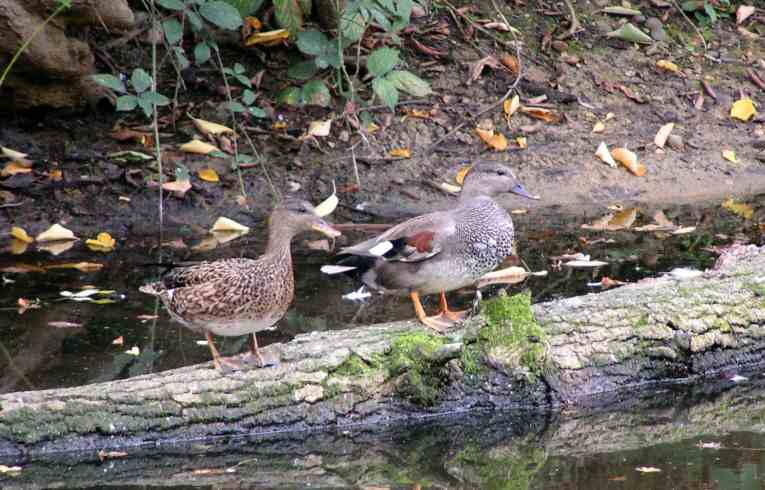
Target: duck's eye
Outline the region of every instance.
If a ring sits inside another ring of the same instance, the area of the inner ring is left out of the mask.
[[[508,173],[503,169],[497,169],[496,172],[499,175],[505,175]]]

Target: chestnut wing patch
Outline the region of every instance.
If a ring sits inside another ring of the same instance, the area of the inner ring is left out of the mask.
[[[406,238],[406,244],[416,249],[417,252],[422,253],[433,252],[433,239],[436,233],[432,231],[424,231],[411,236]]]

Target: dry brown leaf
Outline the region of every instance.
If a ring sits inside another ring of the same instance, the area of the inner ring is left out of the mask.
[[[617,148],[611,151],[611,154],[615,160],[621,163],[631,172],[635,175],[641,177],[645,175],[647,171],[646,167],[639,161],[637,155],[633,152],[625,148]]]
[[[503,109],[506,116],[508,120],[520,107],[520,97],[516,94],[510,99],[506,99],[503,103]]]
[[[559,124],[562,120],[562,115],[559,113],[548,109],[533,107],[521,107],[521,112],[533,118],[538,119],[550,124]]]
[[[110,459],[126,458],[129,454],[127,452],[117,451],[109,451],[99,450],[98,455],[100,461],[104,461]]]
[[[476,81],[480,78],[484,68],[488,66],[489,67],[494,69],[498,69],[502,66],[500,62],[493,56],[489,55],[473,63],[469,64],[469,78],[467,82],[468,85]]]
[[[14,255],[20,255],[26,252],[29,246],[29,243],[19,240],[14,238],[11,242],[9,249],[10,253]]]
[[[475,286],[479,289],[488,285],[495,284],[515,284],[523,281],[531,274],[522,267],[512,266],[507,268],[491,272],[484,275],[476,281]]]
[[[740,25],[746,21],[749,17],[755,13],[755,7],[750,5],[740,5],[736,12],[736,23]]]
[[[473,167],[473,165],[463,165],[459,170],[455,178],[455,181],[461,186],[463,185],[464,181],[465,178],[470,171]]]
[[[527,149],[528,147],[527,137],[516,137],[516,142],[521,149]]]
[[[610,231],[615,231],[630,228],[636,219],[639,208],[628,208],[616,214],[607,224],[606,229]]]
[[[411,158],[412,153],[410,148],[394,148],[389,153],[391,157],[402,158]]]
[[[13,161],[6,164],[2,170],[0,170],[0,176],[5,177],[14,175],[22,173],[31,173],[32,171],[31,167],[26,166],[21,163],[17,161]]]
[[[727,150],[722,150],[722,156],[724,159],[733,163],[738,163],[737,157],[735,152],[734,150],[726,149]]]
[[[658,130],[654,140],[655,145],[660,148],[664,148],[667,140],[674,127],[674,123],[669,123],[664,125]]]
[[[595,133],[601,133],[605,131],[605,125],[602,121],[597,121],[593,127],[592,131],[590,132]]]
[[[58,241],[54,241],[45,243],[41,243],[37,245],[37,249],[43,251],[47,252],[55,256],[57,256],[73,248],[77,240],[62,240]]]
[[[201,180],[208,182],[216,183],[220,181],[220,178],[218,174],[215,169],[208,167],[198,171],[198,175]]]
[[[656,62],[656,66],[661,69],[676,74],[680,73],[679,67],[674,63],[667,60],[659,60]]]
[[[476,128],[476,131],[479,136],[487,145],[495,150],[500,151],[506,150],[508,146],[508,142],[505,136],[501,133],[494,133],[496,132],[478,128]]]
[[[67,240],[76,240],[77,238],[72,231],[64,227],[59,224],[53,224],[50,228],[43,232],[39,234],[36,238],[37,242],[47,242]]]
[[[517,76],[519,72],[520,68],[520,64],[517,58],[513,55],[507,53],[503,53],[500,57],[501,63],[511,71],[513,75]]]

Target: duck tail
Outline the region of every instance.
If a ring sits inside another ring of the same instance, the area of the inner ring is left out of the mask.
[[[320,268],[321,272],[328,275],[346,274],[355,277],[361,275],[374,266],[374,265],[378,257],[373,257],[353,255],[345,255],[340,257],[338,261],[335,264],[325,265]]]

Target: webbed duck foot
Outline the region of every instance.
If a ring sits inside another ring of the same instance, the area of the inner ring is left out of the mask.
[[[214,357],[213,361],[215,368],[219,370],[222,374],[226,375],[243,369],[243,365],[239,362],[233,358],[219,357]]]
[[[441,306],[439,313],[433,316],[426,315],[419,298],[419,293],[412,291],[410,295],[415,307],[416,314],[421,323],[441,334],[445,333],[448,329],[456,324],[461,322],[468,318],[469,314],[469,310],[461,311],[453,311],[449,310],[446,300],[445,293],[441,292],[440,302]]]
[[[253,333],[251,337],[250,347],[250,351],[242,355],[242,362],[250,366],[253,366],[257,368],[274,367],[279,365],[280,361],[278,354],[271,352],[267,352],[265,356],[260,352],[255,334]]]

